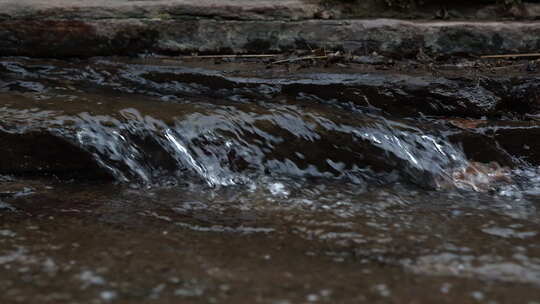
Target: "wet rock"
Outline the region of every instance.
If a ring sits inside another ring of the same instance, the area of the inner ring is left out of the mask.
[[[412,76],[400,73],[388,74],[378,73],[338,74],[299,74],[284,78],[229,77],[217,72],[201,70],[165,69],[151,67],[145,71],[139,67],[133,67],[129,73],[141,75],[122,80],[129,86],[135,85],[140,89],[145,88],[147,92],[155,91],[160,93],[196,95],[204,91],[207,95],[229,99],[233,98],[243,100],[270,100],[283,95],[294,99],[329,102],[343,105],[352,104],[363,109],[374,108],[394,116],[412,116],[425,115],[467,117],[497,117],[529,113],[534,113],[540,110],[540,90],[538,77],[507,78],[503,77],[491,78],[480,81],[465,77],[454,77]]]
[[[490,122],[486,122],[458,132],[455,132],[449,139],[463,146],[464,151],[469,159],[486,163],[493,161],[503,165],[516,165],[525,162],[536,166],[540,164],[540,146],[536,139],[540,134],[540,127],[537,122],[514,122],[510,121]]]
[[[96,87],[124,92],[167,97],[193,97],[209,96],[235,102],[250,103],[257,101],[280,102],[284,95],[289,99],[343,106],[352,106],[364,110],[375,109],[393,116],[416,117],[420,115],[471,118],[491,118],[534,119],[533,115],[540,111],[540,80],[536,75],[524,76],[471,77],[466,75],[447,77],[425,74],[413,75],[402,72],[377,72],[363,73],[361,69],[345,73],[289,73],[273,76],[272,72],[262,73],[258,70],[235,77],[230,73],[200,68],[188,68],[176,65],[128,64],[123,65],[107,60],[94,60],[70,63],[63,66],[51,66],[50,62],[36,63],[31,60],[16,60],[2,63],[0,68],[5,68],[3,91],[30,92],[42,92],[48,87],[80,87],[86,90]],[[261,68],[261,65],[253,64],[253,69]]]
[[[370,75],[361,75],[355,76],[351,75],[347,80],[340,83],[330,84],[315,83],[311,84],[301,83],[293,83],[283,86],[283,92],[297,97],[302,95],[313,96],[326,100],[335,100],[345,102],[352,102],[357,105],[365,107],[374,107],[393,115],[408,116],[415,116],[421,113],[427,115],[446,115],[462,117],[477,117],[493,115],[501,98],[492,92],[465,79],[449,80],[451,79],[424,77],[413,77],[401,75],[380,76]]]
[[[518,79],[520,78],[511,79],[506,85],[508,88],[504,102],[500,105],[501,110],[505,110],[525,114],[533,114],[540,113],[540,77],[533,77],[529,79]]]
[[[86,112],[75,116],[65,116],[61,111],[63,104],[59,102],[55,114],[48,117],[29,115],[23,110],[0,109],[6,117],[23,118],[4,122],[4,129],[20,130],[14,133],[3,133],[0,139],[2,160],[0,164],[0,172],[22,175],[54,174],[63,175],[71,174],[99,178],[108,173],[120,181],[139,181],[150,184],[168,179],[200,179],[212,185],[226,185],[245,182],[260,176],[278,174],[289,176],[348,179],[359,182],[365,178],[382,175],[381,180],[403,179],[431,188],[435,176],[442,174],[444,170],[464,162],[460,151],[435,134],[425,134],[413,125],[365,116],[350,116],[327,111],[302,109],[292,106],[264,106],[249,104],[228,105],[205,107],[203,103],[192,111],[175,114],[176,105],[171,105],[171,111],[161,111],[159,116],[154,117],[133,108],[108,115],[92,115]]]
[[[537,139],[540,134],[540,127],[536,125],[529,127],[503,128],[494,128],[490,130],[485,130],[486,134],[492,135],[497,142],[499,143],[501,147],[511,155],[518,157],[534,165],[540,165],[540,144]]]
[[[464,152],[468,159],[483,163],[495,162],[504,166],[516,166],[515,159],[504,150],[500,148],[492,137],[483,135],[483,134],[472,131],[462,131],[452,135],[448,139],[462,147]]]
[[[91,154],[62,138],[46,132],[30,132],[19,134],[0,131],[0,174],[28,175],[29,176],[50,175],[65,178],[72,178],[103,179],[110,180],[111,176],[107,171],[99,166],[94,159]]]
[[[24,64],[27,59],[3,63],[6,84],[42,84],[41,90],[28,90],[28,85],[8,85],[4,97],[10,103],[0,109],[3,129],[15,131],[5,136],[11,140],[3,145],[8,148],[18,133],[23,139],[20,143],[22,153],[10,152],[11,161],[4,163],[5,172],[23,172],[43,167],[42,171],[67,172],[60,163],[37,148],[39,144],[31,148],[25,137],[35,131],[51,141],[49,151],[80,155],[81,165],[71,158],[65,163],[75,169],[82,167],[102,168],[122,181],[137,179],[150,183],[161,176],[199,178],[214,184],[231,184],[253,175],[258,176],[273,173],[298,176],[363,179],[381,173],[391,180],[402,179],[433,188],[437,175],[449,170],[468,168],[468,160],[483,163],[495,162],[502,166],[516,167],[521,160],[535,165],[540,159],[532,142],[538,128],[534,122],[490,122],[469,117],[495,117],[505,115],[524,115],[520,104],[535,104],[516,96],[517,103],[510,102],[507,96],[521,84],[524,92],[534,93],[535,78],[494,78],[487,81],[472,82],[469,78],[450,78],[377,73],[361,74],[296,74],[285,77],[235,77],[214,71],[182,67],[138,64],[120,64],[100,59],[88,64],[79,62],[51,65],[46,63]],[[14,157],[29,154],[34,163],[24,167],[22,160]],[[439,121],[423,115],[453,118]],[[160,99],[155,96],[172,96],[177,99]],[[465,171],[474,181],[477,174]],[[392,119],[372,113],[393,115]],[[19,167],[8,167],[14,163]],[[462,155],[461,146],[467,158]]]

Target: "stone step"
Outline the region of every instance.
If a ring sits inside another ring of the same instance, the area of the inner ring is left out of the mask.
[[[331,50],[341,50],[355,54],[368,54],[375,51],[393,58],[408,58],[416,56],[420,50],[433,57],[472,56],[495,54],[536,52],[540,44],[540,23],[523,21],[515,22],[489,21],[479,22],[476,15],[468,21],[411,21],[392,19],[363,19],[340,12],[351,11],[340,6],[328,8],[321,3],[296,0],[270,1],[229,0],[225,1],[91,1],[62,0],[50,1],[23,1],[5,0],[0,2],[0,55],[43,57],[86,57],[104,55],[122,55],[149,52],[175,54],[208,53],[274,53],[299,49],[324,48]]]

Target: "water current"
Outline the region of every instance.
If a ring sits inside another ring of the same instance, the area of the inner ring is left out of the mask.
[[[0,183],[16,185],[29,176],[55,180],[40,183],[32,182],[17,191],[1,190],[0,212],[52,213],[43,201],[54,200],[53,213],[95,214],[95,218],[106,223],[131,225],[147,218],[180,229],[206,233],[274,234],[327,244],[331,249],[305,250],[309,256],[323,253],[339,263],[352,257],[361,263],[386,263],[415,274],[453,276],[540,285],[540,261],[536,258],[539,247],[529,240],[537,237],[540,171],[526,153],[519,155],[505,148],[504,138],[491,135],[514,126],[501,127],[500,122],[473,130],[465,122],[441,117],[389,115],[370,106],[341,102],[310,93],[286,94],[284,87],[296,84],[319,86],[328,91],[335,84],[354,83],[354,75],[297,75],[293,77],[241,77],[175,65],[98,59],[91,61],[43,61],[9,57],[0,62],[0,137],[5,157],[0,163]],[[485,242],[481,236],[507,240],[513,249],[503,248],[490,239]],[[470,148],[472,139],[473,148],[486,152],[478,156]],[[469,124],[479,124],[486,120],[470,119]],[[387,285],[375,289],[384,296]]]
[[[301,97],[296,100],[278,94],[280,84],[288,80],[269,80],[275,87],[246,78],[244,87],[237,88],[211,73],[198,71],[199,75],[192,69],[175,69],[143,65],[119,65],[99,60],[100,68],[71,66],[67,67],[39,64],[23,66],[17,61],[7,61],[2,63],[6,70],[25,79],[4,82],[4,90],[22,92],[15,102],[6,102],[0,109],[4,132],[27,132],[37,129],[65,138],[93,154],[97,162],[121,182],[134,182],[152,186],[165,182],[199,179],[210,186],[248,185],[262,176],[292,176],[296,177],[342,179],[359,184],[399,182],[413,183],[421,187],[436,188],[454,186],[476,190],[494,181],[490,175],[504,174],[502,169],[472,166],[459,143],[452,142],[449,138],[452,133],[434,123],[404,118],[395,119],[367,112],[360,108],[345,109],[305,100]],[[110,91],[108,101],[101,96],[89,94],[98,87]],[[143,101],[140,93],[156,96],[161,101]],[[339,81],[347,81],[335,75],[318,82]],[[472,174],[462,174],[461,181],[455,177],[473,167]],[[218,87],[213,89],[208,81],[214,81]],[[139,92],[133,96],[120,94]],[[218,96],[208,100],[208,95]],[[250,94],[256,98],[247,99]]]

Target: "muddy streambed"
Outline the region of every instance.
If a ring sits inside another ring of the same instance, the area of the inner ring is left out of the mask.
[[[428,74],[350,71],[305,72],[299,73],[236,63],[236,73],[220,72],[207,66],[166,62],[102,58],[80,61],[61,61],[2,58],[0,62],[0,303],[9,303],[525,303],[540,303],[540,183],[537,111],[537,75],[484,77],[465,75],[445,77]]]

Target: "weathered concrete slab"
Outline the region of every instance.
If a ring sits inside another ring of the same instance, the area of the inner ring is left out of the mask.
[[[40,0],[24,0],[20,1],[2,0],[0,4],[0,15],[7,19],[27,18],[52,19],[114,19],[133,18],[144,19],[205,18],[215,17],[221,19],[244,20],[294,20],[315,18],[322,8],[314,2],[310,3],[297,0],[228,0],[224,1],[214,0],[120,0],[111,1],[103,0],[92,1],[76,0],[54,0],[50,1]]]
[[[262,53],[314,48],[340,49],[357,54],[363,54],[375,51],[394,58],[413,57],[421,50],[434,57],[461,55],[472,56],[486,54],[532,52],[540,49],[540,22],[471,22],[429,21],[417,22],[388,19],[329,19],[343,16],[315,2],[305,2],[298,0],[268,1],[239,0],[217,1],[196,1],[192,0],[174,1],[97,1],[57,0],[53,1],[3,0],[0,4],[0,55],[19,55],[39,57],[94,56],[98,55],[133,54],[148,52],[176,54],[203,53]]]
[[[112,1],[102,0],[91,1],[77,0],[23,0],[19,1],[9,0],[1,0],[0,5],[1,15],[8,18],[26,18],[37,17],[50,19],[55,18],[87,18],[91,19],[108,18],[158,18],[163,17],[176,18],[217,17],[221,19],[246,20],[275,20],[280,19],[289,20],[314,19],[381,18],[418,19],[430,19],[437,18],[441,5],[435,1],[428,1],[422,5],[406,9],[390,5],[379,0],[344,1],[306,0],[145,0],[116,0]],[[454,3],[445,6],[448,10],[445,19],[472,20],[493,20],[499,18],[529,20],[536,20],[540,15],[540,4],[527,3],[509,8],[495,5],[489,5],[489,1],[476,3]]]

